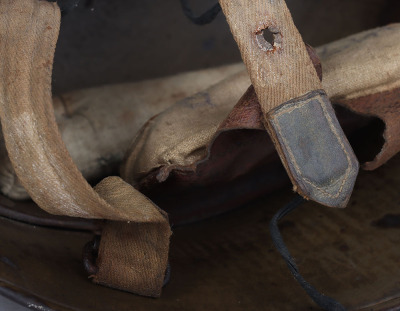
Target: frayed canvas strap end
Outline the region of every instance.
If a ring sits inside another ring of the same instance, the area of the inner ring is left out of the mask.
[[[116,209],[121,210],[128,210],[132,216],[131,221],[106,221],[103,228],[96,262],[97,270],[93,277],[93,282],[145,296],[160,297],[168,269],[168,254],[171,231],[167,215],[142,194],[118,177],[109,177],[100,182],[95,188],[96,192]]]

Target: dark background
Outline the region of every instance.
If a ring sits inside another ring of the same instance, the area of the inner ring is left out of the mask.
[[[54,67],[53,86],[54,94],[76,89],[105,84],[140,80],[169,75],[179,72],[235,62],[240,60],[240,55],[231,35],[224,16],[221,12],[213,23],[203,26],[194,25],[183,14],[179,0],[122,0],[118,1],[102,0],[63,0],[58,3],[65,9],[62,20],[60,37],[57,48]],[[296,24],[307,43],[315,46],[367,29],[399,20],[400,1],[396,0],[286,0]],[[187,0],[196,13],[201,13],[216,3],[216,0]]]

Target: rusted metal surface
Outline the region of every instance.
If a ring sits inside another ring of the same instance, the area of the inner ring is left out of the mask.
[[[1,218],[0,223],[0,279],[1,285],[11,289],[22,302],[29,296],[56,310],[222,310],[318,310],[293,279],[269,238],[268,223],[274,213],[292,198],[292,192],[288,189],[258,200],[230,213],[195,224],[175,228],[171,243],[170,260],[172,271],[171,281],[164,289],[161,299],[154,300],[94,285],[88,280],[81,263],[81,249],[93,237],[91,233],[36,227]],[[284,238],[301,272],[308,281],[322,292],[338,300],[351,310],[395,310],[399,307],[400,296],[399,277],[400,239],[399,228],[377,226],[372,224],[390,214],[398,214],[400,195],[400,159],[398,155],[382,167],[373,172],[361,172],[348,208],[343,210],[334,210],[310,203],[287,216],[281,227]]]

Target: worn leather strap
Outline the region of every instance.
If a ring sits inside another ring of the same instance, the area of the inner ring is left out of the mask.
[[[345,207],[351,194],[358,171],[358,162],[345,136],[338,123],[328,98],[322,90],[322,86],[303,41],[293,22],[292,18],[284,0],[220,0],[221,6],[237,43],[258,97],[264,116],[264,123],[272,138],[276,148],[297,192],[306,198],[311,199],[328,206]]]
[[[325,205],[335,207],[344,207],[347,203],[353,188],[355,178],[358,168],[358,163],[347,141],[343,139],[344,135],[326,93],[322,90],[315,90],[295,99],[291,100],[269,112],[268,121],[269,131],[275,144],[279,149],[283,161],[297,191],[305,197],[313,199]]]
[[[53,60],[60,24],[60,10],[56,4],[37,0],[5,0],[0,2],[0,43],[1,71],[0,116],[5,143],[13,167],[22,184],[35,202],[43,209],[54,214],[78,217],[107,219],[100,247],[98,262],[98,275],[93,276],[95,281],[109,286],[144,295],[159,296],[166,271],[170,231],[167,216],[142,194],[117,177],[107,179],[97,186],[95,191],[86,181],[72,160],[62,140],[55,121],[51,90],[51,77]],[[132,271],[132,267],[139,268]]]

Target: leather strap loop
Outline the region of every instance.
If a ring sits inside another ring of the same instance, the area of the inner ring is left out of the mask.
[[[53,59],[60,26],[60,11],[56,3],[34,0],[6,0],[0,2],[0,56],[2,61],[1,72],[0,117],[7,150],[14,169],[22,184],[35,202],[48,213],[78,217],[104,219],[111,220],[105,224],[98,262],[99,271],[94,280],[99,283],[144,295],[159,296],[167,266],[169,239],[171,233],[166,215],[148,199],[118,177],[108,178],[98,185],[95,191],[86,181],[72,160],[62,140],[56,124],[52,103],[51,78]],[[139,265],[143,271],[132,278],[131,266]],[[149,258],[142,256],[143,252],[154,255]],[[123,256],[111,257],[115,253],[123,254]]]

